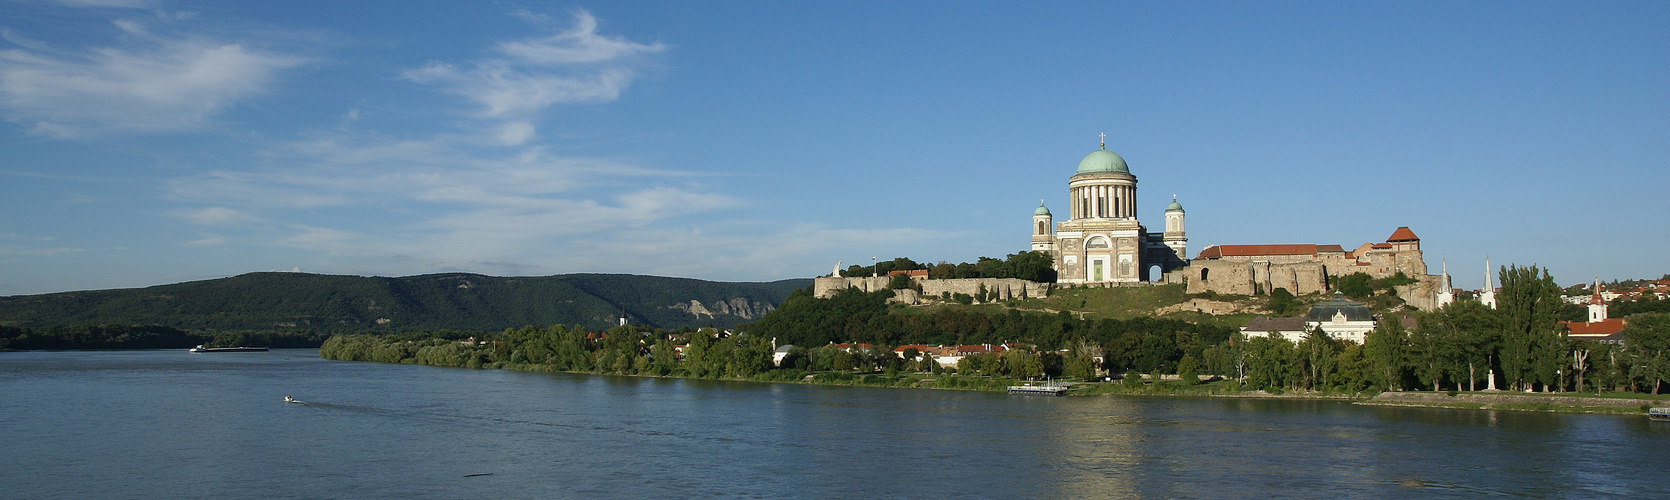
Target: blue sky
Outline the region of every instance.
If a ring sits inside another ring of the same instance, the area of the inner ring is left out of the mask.
[[[1153,229],[1174,193],[1188,210],[1189,252],[1227,243],[1335,243],[1352,247],[1409,225],[1421,238],[1432,268],[1446,255],[1461,287],[1478,287],[1486,252],[1493,262],[1546,265],[1561,283],[1659,276],[1669,271],[1670,55],[1670,4],[1661,2],[1205,3],[861,3],[203,2],[88,0],[0,4],[0,295],[151,285],[269,270],[390,276],[459,271],[501,275],[620,272],[741,281],[807,277],[875,256],[959,262],[1025,250],[1031,212],[1040,199],[1063,214],[1067,178],[1103,132],[1139,179],[1139,216]]]

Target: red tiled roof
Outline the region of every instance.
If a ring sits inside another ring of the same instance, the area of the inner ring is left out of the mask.
[[[925,352],[929,351],[930,347],[925,345],[902,345],[897,347],[892,351],[897,352],[902,352],[908,348],[915,348],[919,352]]]
[[[1346,252],[1341,245],[1333,244],[1328,245],[1317,245],[1316,250],[1319,252]]]
[[[1623,318],[1610,318],[1598,322],[1586,323],[1571,322],[1567,324],[1571,335],[1596,336],[1604,336],[1619,333],[1625,327],[1625,322]]]
[[[960,345],[957,349],[958,354],[976,354],[990,352],[1002,352],[1008,350],[1007,346],[1000,344],[988,346],[986,345]]]
[[[917,270],[898,270],[890,271],[888,275],[889,276],[904,274],[910,277],[915,277],[919,276],[923,277],[927,277],[929,272],[928,270],[919,269]]]
[[[1376,243],[1372,245],[1372,248],[1379,249],[1387,249],[1392,248],[1392,245],[1388,243]]]
[[[1216,259],[1224,257],[1273,255],[1315,255],[1318,250],[1318,245],[1312,244],[1278,244],[1274,245],[1214,245],[1201,251],[1196,258],[1209,259]]]
[[[1398,227],[1386,241],[1389,242],[1416,241],[1420,239],[1407,227]]]

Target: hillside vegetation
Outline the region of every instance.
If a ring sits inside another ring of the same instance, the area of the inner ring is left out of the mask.
[[[395,277],[368,277],[277,272],[261,272],[225,278],[139,288],[0,297],[0,325],[27,328],[78,325],[159,325],[191,331],[400,332],[427,330],[491,331],[530,325],[566,324],[601,330],[615,324],[623,313],[632,323],[663,328],[729,326],[759,318],[780,304],[791,291],[811,285],[809,278],[757,283],[713,282],[693,279],[611,274],[576,274],[539,277],[498,277],[461,273]]]

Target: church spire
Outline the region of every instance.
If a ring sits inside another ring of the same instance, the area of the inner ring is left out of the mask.
[[[1480,302],[1493,309],[1497,308],[1491,274],[1492,269],[1487,253],[1486,260],[1486,270],[1484,284],[1480,297]]]
[[[1451,281],[1451,278],[1447,271],[1447,257],[1444,257],[1438,290],[1435,295],[1437,306],[1441,308],[1454,301],[1454,292]]]
[[[1449,293],[1453,290],[1450,276],[1447,271],[1447,257],[1444,257],[1442,261],[1442,267],[1440,288],[1439,289],[1440,293]]]

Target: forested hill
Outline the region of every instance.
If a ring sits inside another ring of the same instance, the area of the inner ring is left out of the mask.
[[[599,329],[614,325],[623,313],[633,323],[668,328],[734,325],[761,317],[782,302],[792,290],[810,286],[811,279],[794,279],[771,282],[714,282],[693,279],[611,274],[575,274],[540,277],[498,277],[470,274],[439,274],[392,278],[277,272],[260,272],[225,278],[139,288],[0,297],[0,325],[31,328],[97,324],[156,324],[194,331],[403,331],[442,329],[488,331],[527,325],[576,324]]]

